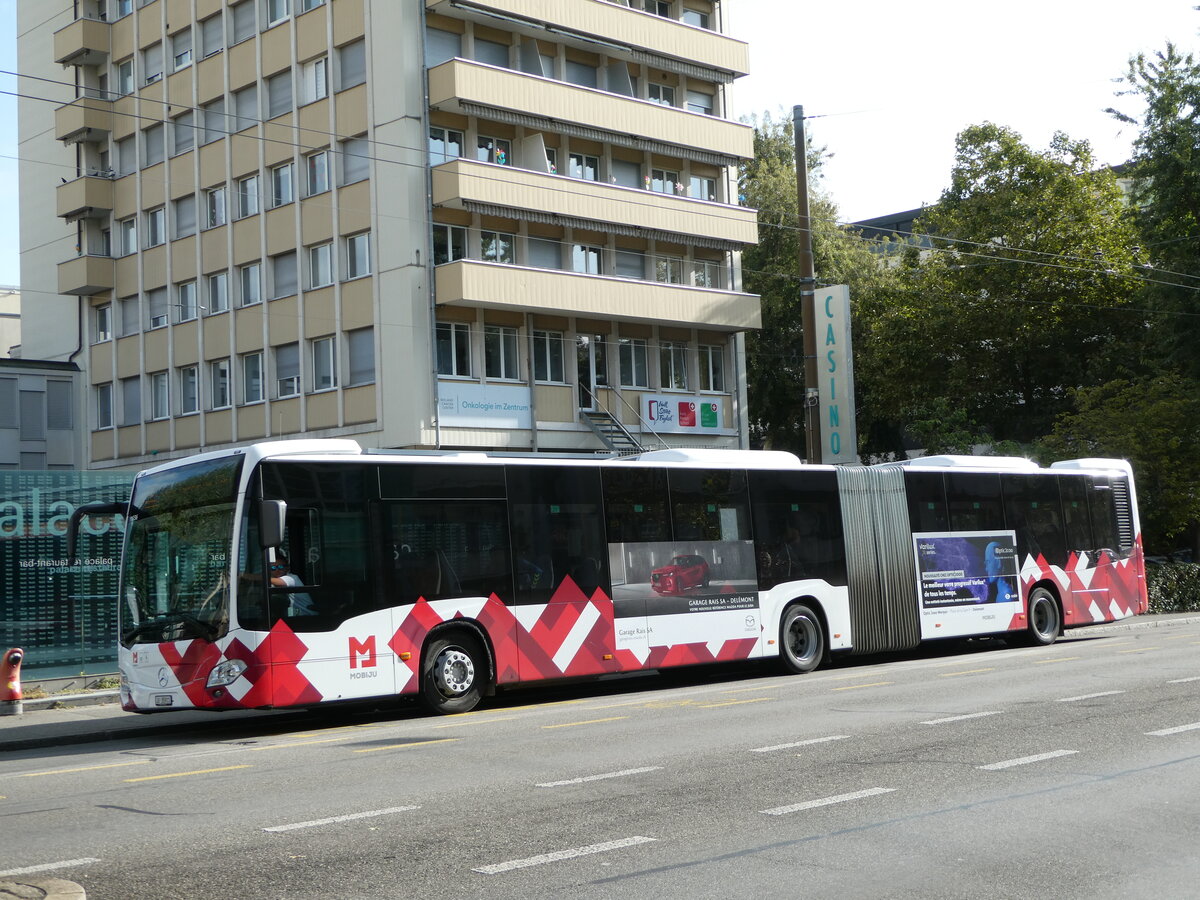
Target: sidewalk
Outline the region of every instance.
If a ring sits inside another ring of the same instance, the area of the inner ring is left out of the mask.
[[[0,752],[30,750],[154,735],[168,736],[225,725],[244,718],[273,718],[298,715],[296,710],[250,710],[222,712],[184,711],[142,715],[123,711],[117,703],[115,691],[84,695],[77,702],[92,705],[72,705],[68,697],[56,697],[31,702],[21,716],[0,716]],[[1064,640],[1130,631],[1142,631],[1200,623],[1200,613],[1175,613],[1143,616],[1105,625],[1094,626],[1069,632]],[[69,708],[43,708],[55,700]],[[110,701],[96,706],[97,694]]]

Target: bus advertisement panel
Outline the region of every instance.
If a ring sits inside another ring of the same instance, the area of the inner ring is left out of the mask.
[[[991,532],[919,533],[912,535],[917,567],[922,639],[980,634],[990,630],[1006,629],[1010,621],[1021,612],[1015,531]]]

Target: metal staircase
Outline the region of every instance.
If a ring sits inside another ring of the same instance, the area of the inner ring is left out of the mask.
[[[645,452],[645,448],[611,413],[601,410],[579,410],[583,419],[606,447],[620,455],[630,455]]]

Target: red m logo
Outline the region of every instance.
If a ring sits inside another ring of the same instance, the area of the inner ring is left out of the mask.
[[[349,669],[364,668],[375,668],[377,663],[375,636],[371,635],[364,641],[360,641],[353,636],[349,637]]]

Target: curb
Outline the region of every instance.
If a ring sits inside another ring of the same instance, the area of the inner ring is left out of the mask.
[[[0,879],[0,900],[15,898],[19,900],[87,900],[84,888],[79,884],[59,879],[46,878],[44,879]]]
[[[59,695],[51,695],[32,699],[26,698],[22,700],[22,705],[26,710],[33,709],[41,710],[55,708],[57,704],[70,704],[74,706],[85,706],[98,705],[118,702],[119,691],[114,690],[103,690],[77,694]]]

